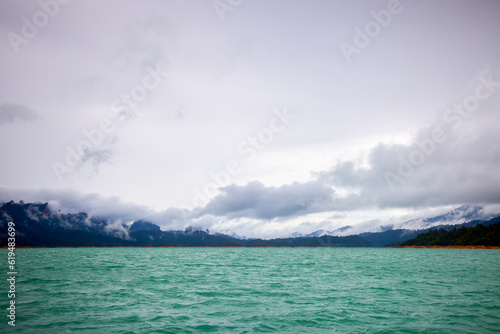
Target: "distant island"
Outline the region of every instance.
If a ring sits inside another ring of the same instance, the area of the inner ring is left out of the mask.
[[[0,206],[0,247],[7,247],[8,222],[15,222],[16,247],[378,247],[395,246],[399,247],[450,246],[500,246],[500,216],[487,220],[474,220],[458,225],[442,225],[437,228],[421,230],[390,229],[382,232],[368,232],[349,236],[316,235],[269,239],[245,239],[219,233],[211,233],[189,227],[184,230],[162,231],[158,225],[142,220],[135,221],[129,226],[125,224],[109,224],[107,219],[92,217],[83,212],[75,214],[56,212],[50,210],[48,203],[28,203],[11,201]]]

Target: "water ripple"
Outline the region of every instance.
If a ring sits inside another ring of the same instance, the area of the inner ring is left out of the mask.
[[[91,249],[19,249],[17,261],[18,271],[16,308],[17,313],[15,333],[68,333],[76,331],[83,333],[252,333],[256,332],[281,333],[438,333],[445,332],[468,333],[473,332],[492,333],[500,329],[500,250],[382,249],[273,249],[139,248]],[[1,332],[15,332],[5,324]],[[3,292],[8,287],[2,281]]]

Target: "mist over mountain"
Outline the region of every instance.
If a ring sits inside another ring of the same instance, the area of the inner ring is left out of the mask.
[[[475,205],[463,205],[444,214],[432,217],[413,219],[402,223],[398,225],[394,225],[393,228],[416,229],[423,229],[446,224],[453,225],[461,224],[473,220],[486,220],[490,219],[498,214],[486,213],[483,207]]]
[[[310,233],[303,234],[295,232],[291,236],[302,236],[306,237],[328,235],[346,236],[349,235],[361,235],[365,236],[372,235],[391,235],[396,239],[404,239],[410,235],[414,235],[414,231],[419,231],[426,230],[433,227],[445,225],[453,226],[463,224],[476,220],[488,220],[500,214],[500,213],[489,213],[481,206],[463,205],[446,213],[429,217],[423,217],[406,220],[401,220],[400,222],[384,221],[369,221],[364,224],[355,227],[348,225],[332,230],[328,230],[322,229],[314,231]],[[399,237],[395,237],[397,234]]]
[[[352,226],[346,226],[333,231],[320,230],[304,235],[296,233],[289,237],[271,239],[249,238],[219,233],[188,227],[184,230],[174,230],[162,231],[160,226],[145,220],[126,222],[119,218],[109,218],[91,217],[86,213],[64,213],[59,210],[51,210],[49,203],[28,203],[11,201],[0,206],[0,239],[5,247],[7,235],[7,223],[11,221],[16,225],[16,245],[21,246],[41,247],[118,246],[203,246],[210,247],[233,246],[264,247],[379,247],[396,244],[411,239],[437,225],[444,230],[451,230],[458,226],[475,226],[479,224],[487,225],[492,215],[484,213],[481,207],[464,205],[445,214],[406,222],[400,226],[416,226],[414,222],[419,222],[420,226],[427,226],[423,229],[396,228],[384,224],[379,232],[365,232],[348,235],[338,235],[352,230]]]
[[[96,217],[89,217],[86,213],[66,214],[50,209],[48,203],[16,203],[12,201],[1,205],[0,210],[0,238],[3,247],[7,245],[7,228],[8,222],[14,222],[16,231],[16,247],[86,247],[145,246],[161,247],[170,246],[205,247],[240,246],[257,247],[369,247],[370,243],[358,236],[339,237],[335,236],[284,238],[267,240],[259,239],[240,239],[220,233],[210,234],[208,230],[204,231],[189,227],[184,230],[176,230],[162,231],[158,225],[142,220],[136,221],[131,224],[124,223],[119,219],[104,219]]]

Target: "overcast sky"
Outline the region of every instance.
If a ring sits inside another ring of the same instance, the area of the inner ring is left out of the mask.
[[[48,201],[66,211],[86,211],[97,215],[120,216],[126,221],[146,217],[167,229],[194,226],[243,235],[268,236],[297,231],[308,232],[447,210],[463,204],[500,205],[500,3],[496,1],[269,1],[265,0],[71,1],[55,0],[21,1],[0,1],[0,200]]]

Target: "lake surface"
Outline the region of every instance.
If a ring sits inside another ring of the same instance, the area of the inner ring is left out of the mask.
[[[8,287],[6,280],[2,280],[0,301],[4,312],[0,326],[0,333],[68,333],[76,331],[83,333],[243,333],[266,332],[289,333],[500,333],[500,250],[437,249],[225,248],[89,248],[85,249],[16,249],[16,328],[7,325]],[[1,271],[7,276],[7,249],[1,249]]]

